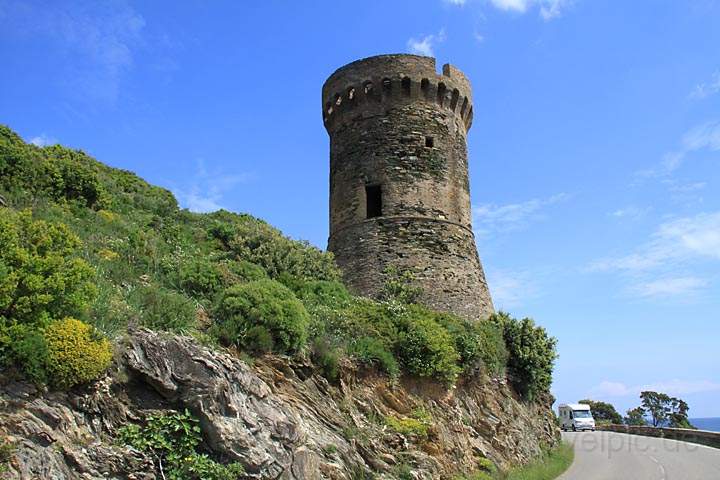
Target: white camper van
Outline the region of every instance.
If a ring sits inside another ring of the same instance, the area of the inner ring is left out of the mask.
[[[569,430],[575,431],[590,430],[595,431],[596,425],[589,405],[583,404],[563,404],[559,406],[559,417],[561,429],[564,431]]]

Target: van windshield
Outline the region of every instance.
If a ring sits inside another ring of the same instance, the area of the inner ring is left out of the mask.
[[[573,411],[574,418],[592,418],[590,411],[584,410],[577,410]]]

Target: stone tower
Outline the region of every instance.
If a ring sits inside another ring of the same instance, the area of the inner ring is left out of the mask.
[[[466,136],[472,122],[473,112],[470,82],[461,71],[449,64],[444,65],[442,75],[437,74],[435,58],[410,55],[382,55],[359,60],[340,68],[327,79],[322,90],[324,124],[330,136],[330,233],[328,249],[334,253],[348,285],[357,294],[373,297],[381,293],[386,267],[391,265],[414,272],[416,281],[423,291],[421,301],[430,307],[474,319],[486,316],[494,311],[475,243],[471,219]]]

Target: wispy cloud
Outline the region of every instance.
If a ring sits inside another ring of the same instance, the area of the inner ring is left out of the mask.
[[[51,40],[52,44],[48,51],[64,57],[65,71],[59,71],[58,76],[74,94],[92,101],[113,104],[118,98],[122,76],[133,67],[133,49],[142,43],[142,33],[145,26],[145,19],[124,1],[60,3],[56,2],[20,2],[11,0],[3,5],[4,11],[0,21],[0,29],[20,40],[30,37],[44,37]]]
[[[184,186],[172,189],[182,207],[194,212],[205,213],[227,208],[223,205],[223,196],[238,185],[249,181],[254,177],[250,174],[244,173],[237,173],[231,174],[219,171],[209,172],[206,168],[203,160],[198,160],[197,167],[190,183]]]
[[[39,135],[31,138],[28,142],[36,146],[41,147],[52,145],[54,145],[58,143],[57,139],[56,139],[43,133]]]
[[[407,45],[408,51],[414,54],[428,56],[434,56],[434,48],[438,43],[442,43],[446,39],[445,30],[441,29],[439,33],[425,36],[419,39],[412,38],[408,40]]]
[[[509,310],[523,305],[528,300],[536,297],[541,293],[537,281],[537,275],[529,271],[493,270],[488,270],[487,274],[489,286],[495,307],[500,310]]]
[[[690,93],[689,98],[694,99],[703,99],[707,97],[711,96],[720,92],[720,71],[713,72],[714,73],[709,81],[700,83],[696,85],[692,92]]]
[[[663,381],[641,385],[629,386],[622,382],[610,381],[603,381],[589,391],[589,396],[599,399],[606,397],[619,397],[638,396],[643,391],[654,391],[676,396],[714,392],[720,391],[720,383],[708,380],[689,380],[671,379],[673,380]]]
[[[642,217],[646,215],[651,209],[650,207],[639,207],[634,205],[630,205],[616,210],[610,213],[612,217],[624,219],[637,219]]]
[[[702,190],[707,186],[707,182],[697,182],[683,183],[668,179],[663,182],[669,185],[670,192],[681,193],[683,194],[696,192]]]
[[[562,15],[563,10],[572,4],[572,0],[489,0],[494,7],[504,11],[510,11],[518,13],[524,13],[536,7],[539,9],[539,13],[542,18],[547,21],[558,17]]]
[[[452,4],[453,5],[462,6],[466,4],[466,0],[442,0],[446,3]]]
[[[720,121],[712,121],[699,125],[686,132],[682,139],[680,149],[666,153],[661,162],[657,167],[651,169],[638,172],[639,177],[652,177],[665,176],[670,174],[679,168],[686,160],[688,155],[694,152],[703,150],[714,151],[720,151]]]
[[[632,291],[637,295],[644,297],[657,297],[680,296],[686,297],[696,293],[706,287],[709,283],[706,279],[695,277],[681,277],[677,278],[663,278],[647,282],[643,282],[633,286]]]
[[[698,214],[692,217],[680,218],[661,224],[653,234],[650,240],[631,254],[617,257],[606,258],[594,263],[589,269],[596,271],[646,271],[654,268],[663,267],[680,262],[701,258],[720,260],[720,212]]]
[[[544,218],[544,209],[567,200],[570,196],[564,192],[547,198],[530,200],[524,202],[504,205],[490,204],[477,205],[473,207],[473,216],[476,233],[482,236],[494,232],[506,232],[520,230],[526,227],[531,223]]]

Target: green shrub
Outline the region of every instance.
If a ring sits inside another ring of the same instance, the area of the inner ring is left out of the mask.
[[[158,475],[169,480],[235,480],[241,476],[244,471],[239,463],[224,465],[215,461],[206,455],[196,452],[201,440],[201,430],[196,419],[187,411],[181,413],[172,411],[151,416],[143,427],[133,424],[122,427],[118,432],[118,443],[130,446],[149,455],[155,464]]]
[[[491,316],[490,321],[496,324],[502,329],[508,353],[508,370],[509,376],[516,391],[524,398],[531,401],[541,394],[549,392],[552,381],[554,362],[557,357],[556,348],[557,339],[549,336],[544,328],[535,325],[531,319],[527,318],[520,320],[515,319],[503,312]]]
[[[208,227],[208,234],[219,241],[224,247],[235,254],[239,258],[261,266],[272,278],[277,278],[283,273],[297,278],[323,280],[337,280],[341,276],[331,253],[323,252],[304,241],[294,241],[284,236],[276,229],[262,221],[246,215],[235,215],[221,210],[209,215],[215,222]]]
[[[211,298],[218,292],[222,285],[222,274],[216,263],[206,256],[198,255],[180,264],[177,272],[180,288],[190,296],[202,298]]]
[[[80,240],[63,224],[50,223],[33,219],[30,211],[16,212],[7,208],[0,208],[0,294],[0,318],[21,323],[35,323],[83,313],[96,293],[93,283],[94,272],[88,263],[77,257],[81,244]]]
[[[426,377],[432,377],[443,380],[448,383],[453,383],[456,379],[461,370],[458,364],[460,358],[455,348],[453,339],[446,329],[441,326],[435,319],[433,313],[426,309],[418,306],[414,306],[409,309],[408,313],[399,317],[398,321],[400,329],[396,346],[397,353],[403,367],[411,374]]]
[[[15,371],[36,384],[46,384],[48,379],[47,369],[48,361],[48,352],[47,343],[40,327],[35,325],[20,324],[16,323],[4,324],[0,319],[0,365],[4,371]]]
[[[47,345],[48,359],[47,370],[49,379],[54,386],[64,389],[93,380],[102,374],[110,365],[112,358],[112,351],[109,341],[103,337],[91,326],[73,318],[66,319],[54,322],[46,328],[44,335]]]
[[[128,301],[140,315],[140,324],[149,328],[183,333],[187,333],[196,326],[196,306],[192,301],[180,293],[157,286],[139,286],[134,289],[129,296]]]
[[[436,320],[447,330],[454,340],[455,347],[460,357],[459,364],[464,371],[468,371],[482,364],[490,374],[499,374],[503,372],[507,361],[507,353],[502,330],[497,324],[486,321],[468,321],[447,313],[437,313]]]
[[[224,343],[252,349],[247,334],[250,329],[256,326],[261,326],[267,329],[272,336],[275,347],[282,352],[295,352],[305,345],[308,334],[309,316],[304,306],[289,289],[277,281],[266,279],[233,286],[225,290],[216,306],[215,313],[217,324],[213,331]]]
[[[331,381],[337,380],[340,370],[339,364],[342,357],[342,351],[338,348],[330,344],[330,342],[325,338],[318,338],[313,342],[312,349],[312,358],[314,363],[320,367],[324,377]]]
[[[288,285],[305,304],[309,306],[323,306],[335,309],[341,309],[346,307],[350,302],[352,298],[347,289],[343,284],[337,281],[317,280],[295,282],[293,286]]]
[[[265,279],[269,277],[268,276],[264,269],[260,266],[245,260],[238,261],[228,261],[221,264],[221,268],[226,268],[228,272],[232,275],[229,279],[232,283],[247,282]]]
[[[415,276],[412,271],[405,269],[400,269],[392,264],[384,269],[384,281],[382,295],[383,299],[390,301],[395,301],[406,304],[411,304],[416,303],[422,293],[422,289],[414,284],[415,280]]]
[[[45,163],[50,181],[50,188],[55,198],[60,199],[80,201],[84,206],[94,208],[101,208],[108,202],[107,193],[98,176],[97,170],[84,152],[67,148],[59,145],[54,145],[43,149],[51,161]]]
[[[12,443],[6,439],[2,439],[0,442],[0,475],[4,474],[8,469],[8,465],[11,461],[14,454],[16,450],[16,445]]]
[[[350,343],[349,350],[352,356],[362,364],[376,366],[386,373],[392,378],[397,378],[400,372],[400,368],[397,361],[391,352],[388,350],[383,342],[376,338],[370,337],[362,337]]]
[[[419,415],[417,411],[410,417],[398,417],[390,415],[385,417],[385,424],[390,428],[398,433],[407,436],[413,436],[422,441],[427,439],[428,437],[431,425],[431,421],[427,415],[420,411]]]
[[[248,350],[260,354],[272,352],[274,348],[274,342],[272,334],[264,325],[255,325],[248,329],[245,335],[245,345]]]

